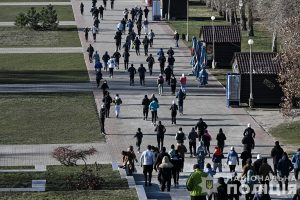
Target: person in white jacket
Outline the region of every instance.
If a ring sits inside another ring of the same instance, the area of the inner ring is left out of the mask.
[[[233,146],[232,146],[230,151],[228,153],[227,162],[228,166],[229,164],[230,172],[235,172],[236,165],[239,165],[239,159],[238,155]]]
[[[113,73],[114,69],[116,66],[115,58],[113,57],[111,57],[108,62],[108,65],[110,76],[111,79],[113,77]]]
[[[153,166],[155,162],[155,158],[154,154],[151,150],[151,145],[148,145],[146,150],[141,154],[140,161],[142,168],[143,166],[143,171],[145,182],[145,186],[148,186],[148,182],[149,182],[149,186],[152,186],[151,181],[152,176]],[[147,182],[148,179],[147,174],[149,174],[149,181]]]

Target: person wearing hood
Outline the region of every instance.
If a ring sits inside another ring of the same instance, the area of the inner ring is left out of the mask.
[[[188,135],[189,143],[190,157],[193,157],[193,155],[196,156],[196,140],[198,137],[198,135],[193,126],[191,130]]]
[[[197,162],[200,168],[201,169],[203,170],[204,169],[205,157],[207,154],[206,150],[205,149],[204,144],[201,140],[199,143],[199,146],[197,148]]]
[[[147,120],[148,116],[149,108],[150,100],[149,100],[147,95],[145,95],[142,101],[143,109],[143,120]]]
[[[255,170],[255,174],[258,175],[260,175],[259,170],[262,164],[262,159],[261,154],[257,154],[257,158],[255,162],[253,164]]]
[[[172,69],[171,68],[169,64],[166,69],[164,71],[165,75],[165,79],[168,85],[170,86],[170,82],[171,76],[173,73]]]
[[[297,152],[293,155],[292,160],[292,162],[294,166],[294,175],[296,180],[298,180],[298,176],[300,169],[300,147]]]
[[[95,51],[94,55],[93,56],[94,61],[95,59],[95,63],[100,62],[100,56],[98,52],[99,51]]]
[[[114,57],[111,57],[108,62],[108,65],[110,78],[114,78],[113,77],[114,68],[116,67],[116,62]]]
[[[164,79],[162,75],[163,74],[159,74],[159,76],[157,80],[158,91],[159,95],[163,95],[163,89]]]
[[[157,98],[154,98],[149,105],[149,108],[151,112],[152,118],[152,123],[155,127],[156,124],[157,116],[157,111],[159,107],[159,105],[157,101],[155,99]]]
[[[219,130],[219,132],[216,137],[217,143],[217,145],[219,148],[220,146],[222,153],[225,145],[225,140],[227,139],[221,127]]]
[[[273,163],[275,175],[277,175],[277,166],[279,161],[282,157],[284,151],[283,150],[279,144],[279,141],[277,141],[276,140],[275,145],[271,151],[271,156],[273,159]]]
[[[190,195],[192,200],[206,200],[207,192],[203,191],[201,184],[204,178],[208,176],[205,172],[203,172],[198,164],[195,164],[193,167],[194,170],[187,180],[186,185],[188,191],[190,191]]]
[[[239,159],[238,155],[235,150],[233,146],[232,146],[230,151],[228,152],[227,161],[228,166],[229,164],[230,172],[235,172],[236,165],[239,165]]]
[[[244,145],[244,151],[247,151],[251,153],[252,149],[254,149],[255,145],[255,143],[253,137],[249,134],[250,135],[245,135],[242,140],[242,144]]]
[[[99,112],[100,124],[100,132],[105,135],[106,134],[105,129],[105,122],[106,114],[106,110],[104,106],[104,104],[102,104]]]
[[[115,103],[115,114],[118,119],[119,117],[120,111],[120,107],[122,103],[122,101],[120,97],[119,98],[119,94],[116,94],[116,96],[114,100],[113,101],[114,105]]]
[[[92,45],[90,44],[88,48],[87,49],[88,54],[90,63],[92,63],[92,59],[94,51],[94,49]]]
[[[211,139],[212,139],[210,134],[209,134],[207,129],[205,130],[204,131],[204,135],[202,136],[202,140],[204,143],[204,145],[209,157],[210,157],[210,148],[209,150],[210,146],[210,143]]]
[[[225,182],[223,177],[219,177],[218,180],[219,187],[218,185],[217,190],[217,191],[214,195],[214,200],[228,200],[227,188],[227,184]]]
[[[155,61],[151,53],[147,58],[146,61],[148,63],[148,67],[150,75],[151,77],[152,73],[153,65],[154,65]]]
[[[200,86],[206,86],[208,83],[208,74],[204,66],[199,73]]]
[[[163,74],[164,72],[165,65],[166,59],[167,58],[163,55],[158,58],[158,59],[160,66],[160,73]]]
[[[167,156],[164,156],[162,160],[162,162],[159,166],[160,174],[160,178],[161,187],[161,191],[165,191],[166,186],[167,184],[167,190],[169,193],[171,184],[172,172],[173,164],[172,164]]]
[[[170,47],[167,52],[167,55],[170,56],[174,56],[174,49],[173,51],[172,47]]]
[[[161,47],[157,54],[158,56],[158,58],[162,56],[164,56],[164,52],[162,48]]]
[[[248,123],[247,127],[244,131],[243,136],[245,136],[249,134],[254,138],[255,138],[255,134],[256,136],[254,129],[251,128],[251,124],[249,123]]]
[[[288,181],[289,173],[294,169],[293,165],[286,152],[284,152],[282,157],[279,161],[277,166],[278,174],[280,178],[278,179],[280,190],[282,190],[282,182],[284,179],[285,185],[285,190],[288,190]]]
[[[167,61],[168,61],[168,65],[169,65],[172,71],[173,71],[174,67],[175,59],[172,55],[169,55]]]
[[[221,148],[216,146],[212,157],[213,164],[213,168],[215,172],[218,167],[220,173],[221,171],[222,173],[222,160],[224,157],[223,153],[221,149]]]
[[[171,110],[171,120],[172,124],[175,124],[176,126],[176,118],[178,107],[175,102],[173,99],[172,104],[169,110]]]
[[[97,89],[99,87],[101,79],[102,79],[102,75],[101,68],[97,68],[96,71],[96,79]],[[101,64],[100,61],[99,63]],[[101,66],[102,68],[102,65]]]
[[[180,88],[177,93],[176,98],[178,98],[178,102],[179,110],[180,115],[183,115],[183,106],[184,100],[186,97],[186,93],[182,90],[184,89]]]
[[[110,58],[110,57],[107,51],[106,51],[104,55],[103,54],[102,58],[104,65],[104,70],[107,71],[108,67],[108,62]]]
[[[176,134],[175,139],[177,142],[177,144],[183,144],[185,139],[186,139],[185,133],[182,131],[182,127],[180,127],[178,132]]]

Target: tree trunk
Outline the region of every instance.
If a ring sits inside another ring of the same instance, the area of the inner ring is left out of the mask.
[[[253,19],[253,15],[252,10],[253,9],[252,0],[250,0],[248,3],[248,36],[253,37],[254,35]]]
[[[234,16],[235,24],[238,24],[238,19],[236,9],[234,9]]]
[[[275,52],[276,54],[277,50],[277,31],[275,30],[273,31],[272,42],[272,52]]]
[[[212,3],[211,0],[206,0],[206,6],[209,8],[211,8],[212,4],[211,6]]]
[[[233,25],[236,23],[235,18],[235,13],[233,9],[230,9],[230,24]]]
[[[240,15],[240,21],[241,29],[242,31],[246,31],[247,30],[246,21],[245,9],[245,5],[243,3],[243,5],[240,9],[240,13],[241,17]]]

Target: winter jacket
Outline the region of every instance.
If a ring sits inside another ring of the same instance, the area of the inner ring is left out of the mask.
[[[300,167],[300,151],[297,151],[293,156],[292,161],[294,168],[295,169],[299,169]]]
[[[217,187],[217,193],[213,196],[215,197],[214,200],[228,200],[227,188],[227,184],[222,184]]]
[[[149,108],[150,100],[148,98],[144,98],[142,101],[143,108]]]
[[[239,162],[238,153],[237,155],[236,151],[232,150],[230,150],[227,157],[227,164],[230,165],[236,165],[238,164],[239,166]]]
[[[171,159],[169,154],[166,152],[162,152],[158,154],[154,165],[154,169],[158,169],[160,164],[161,164],[164,157],[167,156],[169,160]]]
[[[114,69],[116,67],[116,63],[114,58],[111,58],[108,62],[108,67]]]
[[[255,133],[254,129],[253,129],[250,127],[249,127],[245,129],[243,134],[244,136],[248,134],[249,134],[253,137],[255,137],[256,134]]]
[[[155,129],[155,131],[157,135],[158,138],[163,138],[164,136],[165,131],[166,133],[166,129],[164,125],[157,125]]]
[[[198,138],[198,136],[197,132],[193,131],[191,131],[188,136],[189,142],[196,142],[196,138]]]
[[[178,143],[184,143],[184,141],[186,138],[185,134],[183,133],[185,132],[179,131],[176,133],[175,139],[177,142]]]
[[[149,56],[146,60],[146,61],[148,64],[148,66],[153,66],[153,65],[155,61],[153,57],[151,56]]]
[[[252,136],[248,135],[244,136],[242,140],[242,144],[244,144],[244,150],[254,149],[255,143]]]
[[[131,67],[128,68],[128,71],[130,76],[134,76],[135,73],[136,75],[136,69],[135,68],[131,66]]]
[[[212,177],[217,173],[211,168],[205,168],[204,171],[206,173],[210,176]]]
[[[273,163],[276,164],[277,164],[282,157],[284,151],[283,150],[279,144],[278,146],[274,146],[272,150],[271,151],[271,156],[273,159]]]
[[[161,75],[161,77],[158,77],[157,82],[158,85],[160,85],[164,84],[164,79]]]
[[[107,53],[103,55],[102,58],[102,59],[104,63],[107,63],[110,58],[110,57]]]
[[[179,90],[176,96],[177,99],[178,97],[178,102],[179,104],[183,104],[184,99],[186,98],[186,94],[181,90]]]
[[[272,174],[274,174],[274,172],[271,166],[267,163],[262,163],[262,164],[259,169],[259,173],[263,179],[264,180],[265,180],[267,176],[269,179],[270,175],[269,177],[270,172]]]
[[[149,105],[149,109],[152,111],[157,111],[158,107],[159,109],[159,104],[155,101],[153,100]]]
[[[201,170],[199,169],[195,169],[195,171],[191,174],[187,180],[186,184],[188,192],[189,190],[190,192],[190,196],[204,196],[204,197],[208,194],[202,189],[201,185],[206,185],[201,182],[204,181],[203,178],[206,178],[208,175]]]
[[[203,141],[205,146],[209,146],[210,145],[211,137],[207,131],[206,133],[204,133],[203,137],[202,135],[202,139]]]
[[[138,70],[139,75],[141,76],[145,76],[146,71],[145,67],[139,67]]]
[[[203,133],[204,133],[204,130],[206,130],[208,126],[207,125],[204,121],[199,122],[201,121],[199,121],[195,126],[195,130],[198,130],[198,132]]]
[[[171,115],[176,115],[177,114],[178,106],[176,104],[172,104],[170,108],[171,111]]]
[[[224,141],[226,140],[226,137],[224,133],[218,133],[216,138],[217,142],[217,145],[220,147],[224,147],[225,143]]]
[[[289,172],[293,170],[294,168],[292,163],[288,157],[284,156],[279,160],[277,167],[278,173],[280,177],[287,177],[289,176]]]

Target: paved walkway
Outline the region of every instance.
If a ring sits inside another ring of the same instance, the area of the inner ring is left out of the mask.
[[[82,53],[83,51],[82,47],[31,47],[27,48],[0,48],[0,54],[7,54],[20,53],[24,54],[29,53]]]
[[[71,5],[71,2],[2,2],[1,1],[0,6],[37,6],[50,5],[48,4],[55,5]]]
[[[0,22],[0,27],[11,27],[15,26],[15,22]],[[74,21],[60,21],[59,24],[60,25],[64,26],[71,25],[76,25],[76,22]]]

